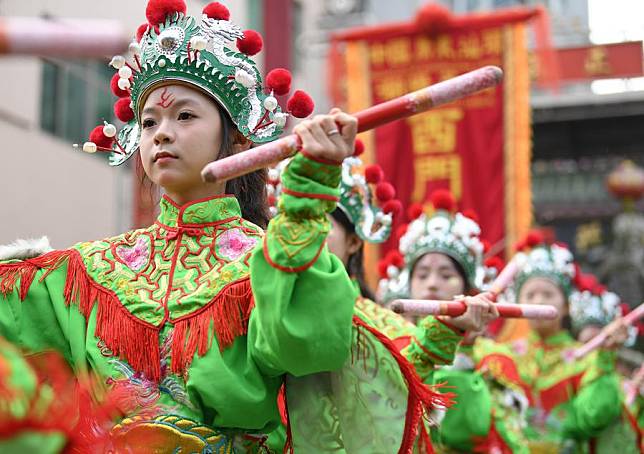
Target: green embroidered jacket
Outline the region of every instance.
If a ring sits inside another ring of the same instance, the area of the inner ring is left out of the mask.
[[[284,173],[280,214],[268,224],[267,232],[241,218],[240,208],[235,197],[215,197],[179,206],[167,197],[162,198],[160,215],[155,225],[103,240],[77,244],[68,250],[54,251],[34,259],[0,262],[0,334],[16,345],[34,351],[59,350],[76,372],[90,370],[108,386],[128,391],[126,418],[115,428],[117,447],[133,446],[136,440],[128,435],[146,409],[146,425],[171,453],[182,447],[223,452],[234,443],[247,443],[234,434],[261,434],[271,432],[281,420],[276,399],[285,374],[297,377],[340,368],[349,357],[355,292],[341,262],[327,251],[325,240],[330,225],[325,215],[336,206],[340,166],[318,163],[298,153]]]

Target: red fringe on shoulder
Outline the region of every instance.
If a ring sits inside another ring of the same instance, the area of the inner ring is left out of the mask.
[[[435,408],[446,408],[452,405],[454,393],[439,393],[435,391],[435,387],[431,387],[422,382],[411,363],[401,354],[392,340],[382,333],[362,320],[357,316],[353,316],[353,322],[357,327],[367,330],[379,340],[387,349],[396,361],[408,387],[408,404],[403,438],[398,454],[411,454],[414,448],[414,444],[420,432],[425,454],[432,454],[434,451],[423,424],[423,416],[429,416],[430,411]]]
[[[25,299],[38,270],[46,270],[41,280],[66,262],[67,272],[64,290],[64,298],[67,305],[75,304],[87,320],[95,305],[98,303],[95,335],[117,356],[127,361],[135,370],[143,372],[149,379],[157,382],[161,379],[159,333],[161,328],[139,319],[130,313],[118,299],[115,293],[93,281],[88,274],[79,251],[71,250],[53,251],[39,257],[19,262],[0,265],[0,293],[6,295],[14,290],[20,280],[18,294],[21,300]],[[249,277],[228,285],[210,302],[201,309],[174,321],[175,328],[172,347],[172,371],[182,375],[190,365],[195,352],[204,356],[212,344],[213,333],[217,338],[220,350],[230,346],[238,336],[246,335],[248,322],[253,305],[252,291]]]
[[[214,299],[202,308],[174,321],[175,328],[172,343],[172,371],[179,374],[186,370],[196,352],[201,356],[205,355],[212,345],[213,333],[216,336],[220,351],[231,345],[237,337],[247,334],[248,321],[254,304],[249,277],[238,281],[233,282],[222,289]]]

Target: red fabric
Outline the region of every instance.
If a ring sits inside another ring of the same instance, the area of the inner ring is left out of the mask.
[[[579,374],[568,378],[556,384],[551,387],[540,392],[540,397],[541,407],[548,413],[558,405],[568,401],[573,396],[576,394],[583,376],[583,372]]]
[[[429,207],[432,192],[438,189],[450,189],[461,209],[474,209],[479,215],[481,228],[492,245],[502,241],[505,236],[503,86],[498,86],[458,102],[449,104],[418,116],[386,124],[375,130],[376,161],[383,169],[387,178],[397,189],[397,198],[407,207],[416,202]],[[434,60],[418,60],[424,52],[437,52],[441,37],[429,42],[426,49],[420,47],[421,35],[408,34],[393,43],[409,42],[410,63],[406,65],[392,61],[385,52],[382,60],[371,58],[372,90],[374,104],[388,100],[384,86],[396,87],[400,80],[407,80],[408,84],[402,91],[410,90],[412,82],[422,77],[424,82],[434,83],[478,67],[491,64],[501,65],[500,40],[498,53],[493,53],[481,45],[479,59],[461,59],[459,49],[466,48],[473,37],[483,44],[488,35],[501,30],[484,29],[479,31],[459,31],[448,35],[453,45],[453,56],[440,58],[436,53]],[[377,56],[378,49],[387,49],[393,42],[375,37],[370,43],[372,54]],[[392,237],[383,247],[383,253],[396,246]],[[403,221],[399,219],[394,222],[394,229]],[[413,215],[422,210],[415,207]]]

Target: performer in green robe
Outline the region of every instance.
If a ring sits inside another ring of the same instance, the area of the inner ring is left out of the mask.
[[[498,315],[483,304],[478,309],[477,316],[482,323],[468,328],[468,333],[460,331],[465,338],[458,348],[453,366],[441,368],[434,373],[434,362],[426,360],[434,353],[427,348],[436,343],[444,343],[447,338],[426,319],[420,321],[415,335],[404,352],[426,380],[439,383],[444,382],[454,390],[456,403],[446,411],[437,432],[440,451],[448,452],[526,452],[521,442],[523,425],[521,409],[526,400],[510,351],[490,340],[479,338],[488,323]],[[471,213],[467,216],[455,210],[456,203],[451,193],[440,189],[432,194],[434,214],[427,217],[419,207],[410,209],[411,222],[400,239],[398,256],[393,253],[385,262],[388,277],[381,281],[380,289],[385,300],[404,298],[446,300],[458,299],[488,301],[485,292],[474,298],[462,295],[476,294],[483,284],[486,271],[483,265],[484,244],[481,240],[481,229]],[[452,321],[439,317],[440,323],[458,332]]]
[[[518,303],[547,304],[557,308],[559,315],[555,320],[531,320],[530,325],[534,332],[525,340],[515,342],[513,346],[522,380],[531,388],[531,403],[528,434],[532,452],[572,453],[639,452],[635,435],[620,432],[620,437],[597,438],[617,424],[622,415],[623,398],[620,387],[620,381],[615,369],[615,352],[611,347],[620,345],[626,337],[621,330],[609,341],[609,345],[579,360],[573,360],[572,352],[581,345],[571,335],[566,328],[570,317],[578,316],[580,308],[569,304],[576,301],[574,293],[580,274],[572,255],[565,245],[558,243],[548,244],[538,232],[533,232],[525,239],[523,253],[526,258],[526,264],[516,278],[514,289]]]

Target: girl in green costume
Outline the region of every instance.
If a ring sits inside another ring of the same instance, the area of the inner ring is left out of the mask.
[[[520,404],[523,393],[517,378],[516,369],[508,350],[492,342],[477,336],[497,314],[493,306],[483,305],[477,308],[478,326],[469,327],[464,342],[459,345],[453,367],[444,367],[434,372],[434,363],[427,361],[432,344],[444,342],[444,336],[426,319],[421,321],[405,353],[426,380],[445,383],[453,388],[456,404],[447,410],[437,432],[441,452],[525,452],[521,444],[521,423]],[[479,238],[481,230],[475,220],[455,211],[455,202],[450,192],[438,190],[431,196],[435,211],[433,216],[425,216],[420,208],[409,209],[412,220],[401,238],[399,256],[392,254],[385,263],[389,277],[381,282],[381,292],[386,300],[403,298],[449,300],[456,298],[472,301],[471,297],[460,296],[474,291],[482,285],[484,270],[482,264],[483,244]],[[448,329],[465,334],[449,320],[440,317],[438,322]],[[475,298],[488,301],[484,293]]]
[[[324,246],[329,227],[326,214],[335,208],[342,160],[352,153],[357,120],[339,111],[301,123],[295,129],[307,152],[296,155],[285,172],[280,214],[268,224],[265,233],[264,173],[260,172],[223,184],[202,182],[199,171],[210,161],[278,137],[286,120],[272,96],[266,96],[260,75],[249,57],[226,46],[237,38],[239,50],[253,55],[261,42],[251,30],[244,33],[228,20],[228,11],[219,3],[207,5],[200,22],[186,15],[183,1],[151,0],[146,11],[148,25],[141,28],[127,58],[118,55],[111,62],[118,70],[112,88],[120,96],[115,113],[126,123],[117,135],[114,125],[99,126],[83,146],[84,151],[110,150],[110,164],[121,164],[137,150],[148,177],[165,190],[158,219],[152,226],[98,241],[80,243],[66,250],[53,251],[31,259],[0,261],[0,333],[16,345],[34,351],[53,349],[61,352],[76,374],[95,373],[107,387],[121,391],[123,419],[111,429],[110,448],[117,452],[262,452],[265,438],[280,422],[276,397],[287,373],[295,377],[338,369],[350,358],[355,292],[343,266]],[[299,93],[288,103],[293,113],[309,115],[308,97]],[[284,74],[272,85],[283,94]]]
[[[531,320],[530,325],[534,331],[527,340],[515,342],[513,346],[522,380],[531,388],[531,403],[528,434],[532,452],[572,453],[639,452],[634,433],[619,432],[619,436],[611,436],[606,432],[619,425],[623,403],[618,376],[615,371],[615,354],[612,348],[625,340],[625,330],[621,330],[601,349],[580,360],[571,360],[571,353],[581,345],[574,340],[565,327],[568,316],[578,314],[580,307],[569,307],[571,301],[575,302],[574,283],[579,281],[580,275],[569,250],[562,244],[547,244],[539,232],[532,232],[523,243],[522,253],[526,258],[526,264],[517,277],[514,290],[519,303],[548,304],[557,308],[559,315],[555,320]]]

